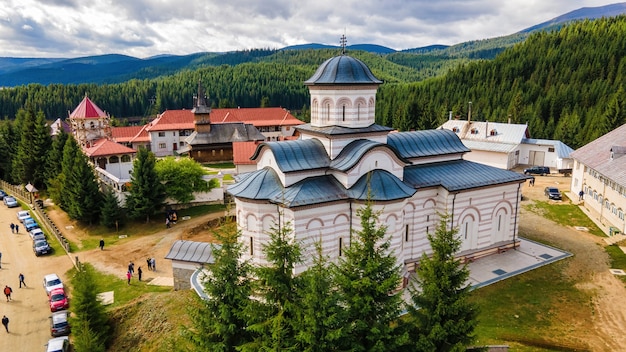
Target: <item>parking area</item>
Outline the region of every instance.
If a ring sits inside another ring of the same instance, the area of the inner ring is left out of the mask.
[[[17,211],[22,210],[20,207],[8,208],[0,202],[0,250],[1,256],[0,287],[10,286],[13,291],[11,301],[7,302],[5,298],[0,299],[0,316],[5,315],[9,318],[9,333],[0,330],[0,350],[9,351],[41,351],[46,350],[44,346],[50,338],[49,318],[51,314],[46,293],[42,285],[44,275],[54,272],[67,282],[68,278],[62,275],[72,267],[71,261],[66,254],[53,256],[47,255],[36,257],[32,247],[32,240],[17,218]],[[10,224],[20,224],[19,234],[12,234]],[[24,275],[26,287],[19,288],[19,273]]]

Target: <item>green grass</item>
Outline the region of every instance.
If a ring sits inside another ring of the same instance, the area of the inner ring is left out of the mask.
[[[94,269],[98,275],[95,275],[96,285],[98,292],[103,292],[114,291],[114,303],[107,306],[107,309],[112,309],[126,304],[136,299],[144,294],[154,292],[169,292],[173,290],[172,287],[148,285],[146,281],[139,282],[137,279],[136,272],[131,281],[131,285],[128,285],[125,276],[125,272],[117,276],[100,272]],[[74,268],[67,273],[69,277],[73,277],[75,273],[76,269]]]
[[[611,264],[611,268],[616,269],[621,269],[626,271],[626,253],[616,244],[614,245],[606,246],[605,248],[610,258]],[[622,282],[626,283],[626,276],[617,276]]]
[[[578,226],[587,227],[590,233],[600,237],[606,237],[603,231],[585,214],[580,209],[577,205],[571,204],[553,204],[543,201],[536,201],[532,203],[525,205],[525,208],[559,224],[565,226]]]
[[[569,320],[573,314],[575,319],[591,319],[591,297],[576,289],[574,283],[565,279],[561,273],[567,259],[562,262],[554,263],[482,288],[473,291],[471,300],[479,306],[479,322],[476,332],[477,339],[473,345],[508,344],[516,351],[555,351],[572,350],[580,346],[582,342],[567,341],[562,338],[562,327],[557,323],[562,320]],[[573,307],[586,307],[590,309],[569,309]],[[550,340],[550,336],[558,336],[559,340]]]

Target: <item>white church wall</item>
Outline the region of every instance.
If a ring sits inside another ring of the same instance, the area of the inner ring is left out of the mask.
[[[309,88],[313,104],[317,106],[311,110],[311,125],[319,127],[334,126],[332,125],[356,128],[363,127],[367,127],[374,123],[374,110],[370,108],[369,103],[373,99],[375,100],[377,85],[357,85],[353,86],[310,86]]]

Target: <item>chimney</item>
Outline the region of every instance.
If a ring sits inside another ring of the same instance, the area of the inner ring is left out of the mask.
[[[472,103],[470,100],[469,104],[468,115],[468,122],[471,122],[471,111]]]
[[[452,112],[450,109],[449,114],[449,120],[452,120]]]

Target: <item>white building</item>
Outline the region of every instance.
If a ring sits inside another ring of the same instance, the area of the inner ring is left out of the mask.
[[[626,207],[626,124],[574,151],[571,155],[574,160],[574,164],[570,189],[572,195],[578,195],[582,189],[584,195],[584,207],[603,224],[615,228],[622,234],[626,233],[626,225],[624,214]]]
[[[292,141],[260,143],[252,157],[257,163],[256,171],[244,174],[227,191],[235,197],[237,221],[242,233],[241,239],[248,248],[244,258],[258,264],[266,263],[261,246],[268,241],[270,228],[274,223],[281,227],[290,222],[295,237],[303,246],[307,260],[313,257],[314,243],[321,241],[324,253],[334,259],[342,256],[345,248],[350,245],[351,233],[360,229],[360,221],[355,211],[371,200],[374,209],[382,211],[379,220],[386,225],[392,248],[407,277],[423,254],[431,251],[427,236],[427,232],[433,232],[439,220],[439,214],[449,213],[453,227],[459,227],[463,245],[458,255],[469,259],[519,245],[517,237],[521,188],[525,176],[515,173],[462,159],[469,150],[453,132],[443,129],[412,132],[391,133],[393,129],[375,124],[375,103],[377,87],[381,83],[361,61],[343,54],[325,61],[306,83],[311,93],[311,123],[297,127],[302,139]],[[294,270],[301,273],[309,264],[308,260]]]
[[[472,152],[465,155],[463,159],[509,170],[519,165],[526,165],[547,166],[555,170],[572,169],[573,162],[569,155],[574,150],[560,141],[540,139],[531,139],[527,124],[496,123],[497,122],[450,119],[443,124],[440,128],[453,131]]]

